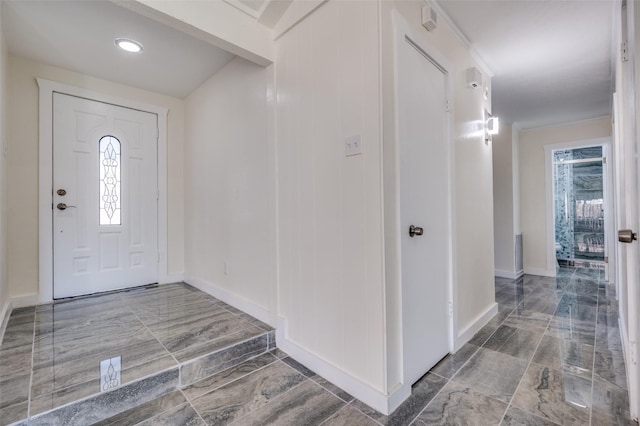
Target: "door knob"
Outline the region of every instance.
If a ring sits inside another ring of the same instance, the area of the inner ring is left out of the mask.
[[[413,225],[410,225],[409,230],[409,235],[412,239],[415,235],[419,236],[423,235],[423,228],[421,227],[417,227]]]
[[[66,210],[68,208],[74,208],[77,206],[68,206],[67,204],[63,203],[58,203],[57,206],[58,209],[61,210]]]
[[[638,235],[631,230],[628,229],[618,230],[618,240],[619,242],[628,243],[632,243],[633,241],[638,239]]]

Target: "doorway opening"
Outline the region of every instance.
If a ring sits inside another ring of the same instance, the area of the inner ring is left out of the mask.
[[[607,254],[605,212],[607,208],[605,195],[606,183],[604,145],[566,149],[552,150],[553,172],[554,245],[556,262],[560,266],[569,266],[606,269]]]

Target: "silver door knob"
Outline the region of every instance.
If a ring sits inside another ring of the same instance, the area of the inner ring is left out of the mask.
[[[423,228],[421,227],[417,227],[413,225],[410,225],[409,230],[409,235],[412,239],[415,235],[419,236],[423,235]]]
[[[631,230],[628,229],[618,230],[618,240],[619,242],[628,243],[632,243],[633,241],[638,239],[638,235]]]
[[[65,203],[58,203],[57,206],[58,209],[61,210],[66,210],[68,208],[74,208],[77,206],[69,206]]]

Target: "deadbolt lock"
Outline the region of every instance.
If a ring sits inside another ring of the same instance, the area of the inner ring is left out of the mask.
[[[58,189],[57,192],[58,195],[61,196],[65,196],[67,192],[66,191],[65,189]]]
[[[628,229],[618,230],[618,238],[619,242],[628,243],[632,243],[633,241],[638,239],[638,235],[631,230]]]

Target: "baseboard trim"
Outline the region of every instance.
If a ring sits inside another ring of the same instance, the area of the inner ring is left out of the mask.
[[[629,362],[631,361],[629,354],[630,347],[629,337],[627,333],[627,329],[624,321],[618,316],[619,331],[622,345],[622,349],[625,366],[629,366]],[[626,368],[627,389],[629,389],[630,375],[630,369]]]
[[[630,404],[629,406],[631,418],[633,420],[640,418],[640,401],[634,401],[634,394],[640,393],[640,385],[638,382],[640,379],[637,374],[638,369],[637,364],[637,360],[634,359],[634,352],[637,351],[637,345],[630,341],[627,329],[624,322],[618,316],[619,329],[622,345],[626,374],[626,382],[629,395]],[[633,377],[635,373],[637,377]]]
[[[487,310],[474,319],[472,323],[461,331],[458,335],[454,343],[454,352],[458,351],[462,346],[472,339],[474,335],[492,319],[498,312],[498,304],[494,302]]]
[[[14,309],[41,304],[43,304],[39,302],[39,296],[36,294],[29,295],[19,296],[14,297],[10,297],[10,301],[12,305],[12,309]]]
[[[524,274],[534,275],[538,276],[555,277],[556,275],[556,271],[555,269],[551,270],[541,268],[537,268],[525,267],[524,270]]]
[[[268,309],[256,303],[245,298],[220,287],[212,283],[202,279],[186,275],[183,281],[204,292],[258,319],[263,322],[273,326],[270,319],[271,315]]]
[[[0,313],[0,342],[4,341],[3,340],[5,331],[9,321],[10,315],[13,309],[11,300],[7,300],[4,304]]]
[[[522,270],[515,272],[500,270],[496,269],[493,274],[497,277],[505,278],[510,279],[517,279],[524,275],[524,271]]]
[[[185,281],[185,277],[184,274],[171,274],[163,277],[162,278],[159,282],[159,284],[168,284],[181,282]]]
[[[391,393],[387,395],[356,378],[288,338],[288,324],[286,318],[278,317],[278,325],[276,329],[276,338],[277,346],[293,358],[318,374],[330,382],[344,390],[356,398],[383,414],[387,415],[395,410],[411,393],[411,386],[402,384]]]

